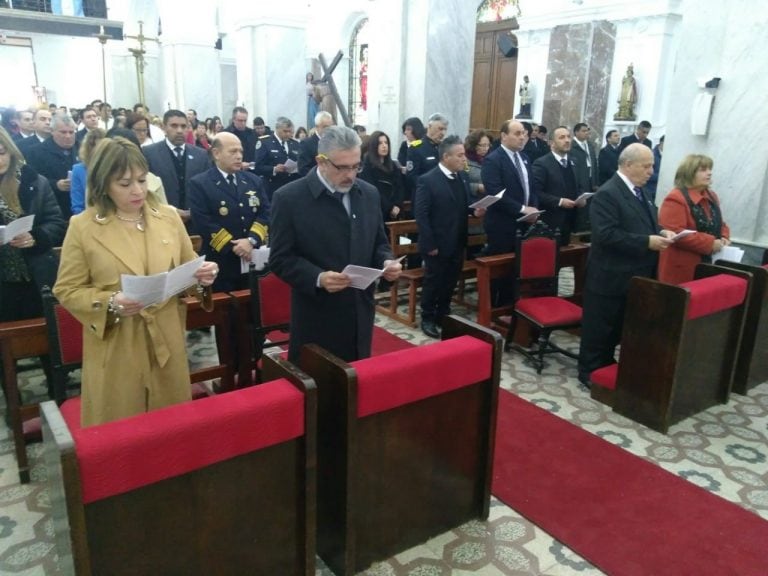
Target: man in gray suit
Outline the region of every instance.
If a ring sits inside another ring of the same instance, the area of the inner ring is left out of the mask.
[[[208,156],[206,150],[186,143],[186,134],[188,122],[185,112],[178,110],[169,110],[164,114],[163,121],[165,136],[163,141],[143,147],[142,150],[148,162],[150,172],[161,178],[168,203],[176,208],[180,216],[189,229],[190,215],[187,198],[187,189],[189,180],[195,176],[206,171],[209,166]]]
[[[351,286],[352,279],[341,271],[349,264],[385,270],[384,279],[395,282],[403,268],[393,258],[384,229],[378,193],[375,187],[356,178],[360,165],[360,139],[352,129],[340,125],[326,128],[318,144],[318,165],[310,170],[307,176],[287,184],[275,192],[272,201],[269,264],[274,273],[292,286],[289,357],[290,361],[297,361],[302,344],[316,343],[348,362],[370,356],[374,316],[374,284],[363,290]]]
[[[591,203],[590,212],[592,223],[592,242],[588,260],[584,294],[582,330],[578,369],[580,382],[588,386],[590,372],[614,362],[615,347],[620,342],[627,294],[631,278],[635,276],[655,278],[659,252],[671,245],[672,232],[660,229],[657,219],[656,207],[642,189],[652,174],[654,161],[652,151],[641,143],[635,143],[627,147],[620,155],[618,172],[598,190]]]

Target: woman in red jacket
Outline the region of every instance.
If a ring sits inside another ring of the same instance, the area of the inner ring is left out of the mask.
[[[730,243],[729,239],[730,231],[723,218],[718,197],[710,188],[713,165],[712,159],[704,155],[687,155],[680,164],[675,175],[675,187],[665,198],[660,208],[658,220],[660,226],[676,233],[688,229],[697,232],[679,239],[660,255],[658,277],[660,281],[675,284],[693,280],[695,267],[698,263],[711,261],[711,255]]]

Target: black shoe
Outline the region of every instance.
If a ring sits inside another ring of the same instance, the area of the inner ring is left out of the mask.
[[[424,334],[432,338],[439,339],[440,337],[440,333],[438,328],[434,322],[430,321],[422,321],[421,328]]]
[[[588,376],[579,373],[578,378],[581,386],[579,387],[583,386],[586,390],[590,390],[591,388],[591,383]]]

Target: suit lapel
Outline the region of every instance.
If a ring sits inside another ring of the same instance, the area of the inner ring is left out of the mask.
[[[627,187],[626,183],[617,174],[615,177],[618,181],[624,198],[626,203],[631,206],[638,216],[648,222],[655,228],[655,219],[652,212],[649,207],[647,198],[643,192],[644,203],[639,202],[633,191]]]
[[[145,231],[146,236],[147,256],[147,270],[149,274],[155,274],[168,271],[180,263],[174,262],[173,257],[174,253],[177,253],[176,239],[172,237],[171,229],[167,224],[160,212],[147,208],[148,213],[145,219],[147,224]]]
[[[238,196],[236,191],[233,191],[228,182],[224,178],[221,174],[216,168],[211,168],[211,177],[217,189],[224,191],[228,196],[234,200],[236,200]],[[235,179],[236,189],[239,189],[239,184],[240,184],[237,173],[234,175]]]
[[[521,177],[508,153],[502,148],[500,148],[502,156],[503,156],[502,160],[506,165],[509,171],[513,174],[519,185],[520,190],[524,190],[524,184],[521,180]]]
[[[95,239],[99,242],[135,275],[144,275],[145,271],[141,256],[135,252],[133,243],[128,235],[128,231],[118,222],[114,216],[108,216],[102,221],[96,220],[101,225],[99,228],[99,233],[94,235]]]

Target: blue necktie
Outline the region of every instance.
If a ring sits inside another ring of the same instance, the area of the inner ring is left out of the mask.
[[[640,202],[644,204],[645,200],[641,188],[637,186],[633,188],[633,191],[636,197]]]

